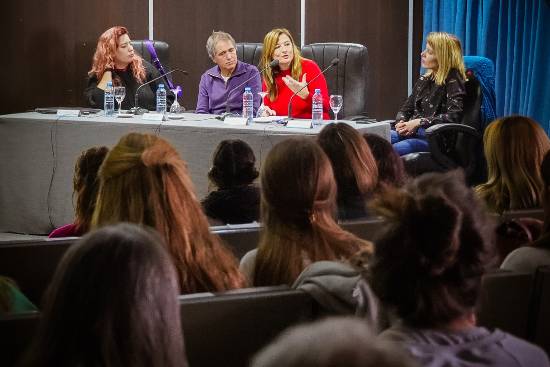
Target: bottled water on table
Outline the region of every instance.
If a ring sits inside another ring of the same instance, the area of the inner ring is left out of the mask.
[[[320,89],[315,89],[315,93],[312,97],[312,122],[314,126],[318,126],[322,124],[323,118],[323,97],[322,97]]]
[[[166,99],[167,93],[164,87],[164,84],[160,83],[158,87],[156,94],[156,112],[158,113],[162,113],[162,114],[166,113],[167,107]]]
[[[108,81],[104,93],[104,108],[105,116],[114,116],[115,110],[114,96],[114,92],[113,88],[112,81]]]
[[[247,124],[251,123],[253,120],[253,95],[250,87],[246,87],[244,92],[243,95],[243,106],[242,117],[246,118],[247,120]]]

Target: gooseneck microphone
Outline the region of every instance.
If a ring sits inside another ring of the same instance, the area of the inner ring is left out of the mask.
[[[288,118],[289,120],[293,119],[292,116],[292,101],[296,95],[304,89],[308,87],[312,82],[322,75],[331,68],[339,63],[339,59],[338,58],[334,58],[331,62],[329,66],[328,66],[308,82],[301,88],[293,94],[289,100],[288,107]]]
[[[179,72],[185,75],[188,75],[188,72],[184,70],[176,68],[175,68],[165,73],[164,73],[157,77],[140,85],[136,90],[136,92],[134,98],[134,106],[130,111],[134,114],[139,115],[144,113],[148,111],[147,110],[140,108],[138,104],[139,90],[140,92],[141,88],[154,82],[160,79],[165,77],[170,74],[175,72]]]
[[[236,90],[240,89],[243,86],[251,80],[256,77],[256,73],[241,83],[237,86],[231,89],[227,94],[225,104],[226,104],[226,108],[225,113],[224,113],[220,116],[217,118],[223,121],[228,116],[232,114],[230,111],[229,100],[230,95]],[[275,59],[274,59],[266,66],[258,72],[260,75],[266,70],[270,67],[273,68],[279,65],[279,60]]]

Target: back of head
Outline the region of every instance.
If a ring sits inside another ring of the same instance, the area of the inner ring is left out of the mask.
[[[404,167],[403,161],[399,155],[395,150],[389,141],[378,135],[366,133],[363,136],[370,148],[372,154],[376,162],[378,170],[378,181],[380,185],[399,187],[405,183],[407,176]]]
[[[437,85],[443,85],[451,69],[455,69],[464,80],[466,80],[466,75],[461,46],[460,42],[456,36],[445,32],[430,32],[427,37],[426,42],[434,51],[438,63],[438,67],[434,74],[434,78]],[[428,74],[433,73],[430,70]]]
[[[123,221],[147,225],[156,228],[162,236],[176,266],[182,293],[190,293],[204,291],[219,291],[234,288],[242,285],[244,281],[242,276],[238,271],[237,261],[229,250],[222,246],[218,238],[210,234],[208,222],[195,195],[192,183],[185,164],[175,149],[165,140],[157,136],[146,134],[130,133],[122,138],[107,156],[100,170],[100,190],[93,218],[92,225],[98,227]]]
[[[375,160],[368,145],[358,132],[357,130],[345,123],[327,124],[318,135],[318,143],[327,155],[331,162],[338,188],[338,204],[340,205],[350,200],[356,201],[360,197],[366,200],[375,188],[378,182],[378,171]]]
[[[341,366],[354,367],[406,367],[415,365],[404,353],[393,346],[377,340],[368,328],[364,320],[357,318],[330,318],[318,322],[294,327],[285,331],[272,343],[256,354],[252,362],[251,367],[337,367]]]
[[[477,191],[485,200],[489,208],[498,212],[508,210],[534,208],[541,205],[540,192],[542,192],[543,186],[540,170],[543,157],[550,149],[550,140],[539,124],[531,118],[516,115],[498,119],[489,124],[484,133],[484,148],[488,171],[488,182],[477,187]]]
[[[261,203],[261,215],[264,226],[256,259],[255,276],[254,285],[291,284],[304,267],[304,257],[310,261],[331,260],[349,256],[358,250],[361,241],[338,226],[334,219],[335,208],[336,186],[330,162],[320,147],[312,140],[305,138],[292,138],[279,143],[271,149],[263,165],[260,177],[262,194]]]
[[[466,185],[461,170],[444,174],[426,174],[407,184],[401,190],[393,189],[376,200],[373,205],[387,223],[375,242],[375,255],[369,271],[370,284],[383,303],[408,324],[415,327],[442,327],[450,322],[471,312],[476,304],[480,287],[481,278],[493,253],[494,226],[482,203]]]
[[[171,260],[164,250],[159,236],[152,231],[128,224],[120,224],[115,226],[109,226],[89,234],[70,248],[61,261],[46,296],[41,325],[29,358],[28,365],[61,366],[167,366],[186,365],[180,323],[177,279]]]
[[[213,156],[213,165],[208,175],[214,184],[221,189],[228,189],[236,186],[247,185],[251,183],[257,178],[259,174],[255,166],[256,159],[250,146],[242,140],[237,139],[235,140],[224,140],[218,145]]]
[[[75,222],[78,233],[86,233],[90,228],[92,218],[99,189],[98,171],[109,150],[107,147],[93,147],[82,152],[75,165],[73,181],[73,198],[76,202],[75,211]]]

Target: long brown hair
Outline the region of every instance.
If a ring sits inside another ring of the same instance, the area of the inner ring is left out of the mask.
[[[177,269],[182,294],[207,291],[222,291],[244,286],[244,278],[239,271],[236,258],[221,242],[218,237],[210,233],[208,222],[197,199],[185,164],[176,151],[165,139],[149,134],[130,133],[122,138],[108,155],[100,171],[100,190],[92,223],[94,227],[125,221],[143,224],[156,228],[163,237]]]
[[[476,191],[486,202],[488,207],[492,210],[500,213],[507,210],[527,209],[541,206],[541,194],[544,187],[540,171],[541,164],[544,156],[550,149],[550,140],[540,125],[529,117],[515,115],[498,119],[489,124],[484,133],[484,148],[488,171],[488,178],[487,182],[476,187]]]
[[[280,36],[284,34],[289,37],[292,44],[294,57],[291,63],[291,77],[298,81],[302,73],[302,56],[290,32],[284,28],[276,28],[267,33],[264,39],[261,59],[259,64],[260,68],[267,68],[262,72],[262,76],[266,85],[270,100],[273,101],[277,98],[278,92],[275,80],[275,75],[280,71],[279,67],[271,68],[269,65],[273,59],[273,55]]]
[[[341,229],[334,219],[336,195],[336,185],[329,160],[320,147],[312,140],[304,138],[292,138],[284,141],[274,146],[269,153],[263,166],[260,176],[262,192],[261,211],[263,226],[255,264],[254,286],[267,285],[291,284],[310,261],[346,259],[360,250],[373,245]]]
[[[180,308],[177,300],[178,292],[177,277],[169,256],[163,248],[162,239],[152,230],[125,223],[114,226],[108,226],[87,235],[67,251],[59,265],[46,294],[41,324],[23,366],[161,366],[166,367],[187,366],[180,322]]]
[[[107,147],[93,147],[81,153],[75,165],[75,170],[73,180],[73,199],[75,203],[75,224],[77,233],[84,234],[89,231],[99,188],[98,171],[109,150]]]
[[[331,162],[338,188],[338,206],[343,205],[351,199],[355,199],[359,196],[365,201],[368,199],[378,184],[378,169],[374,158],[368,145],[357,130],[345,123],[333,123],[325,126],[318,135],[318,143],[326,154]]]

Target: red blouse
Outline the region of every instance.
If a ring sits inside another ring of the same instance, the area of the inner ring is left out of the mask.
[[[330,120],[328,112],[330,108],[329,103],[328,87],[324,75],[321,75],[307,87],[309,94],[304,100],[297,95],[292,99],[292,117],[297,118],[311,119],[312,115],[312,97],[316,89],[320,89],[323,97],[323,120]],[[286,116],[288,113],[288,103],[293,93],[286,85],[282,79],[285,75],[290,75],[291,69],[280,71],[275,78],[278,94],[274,101],[270,101],[268,94],[264,99],[264,104],[275,111],[277,116]],[[301,82],[303,74],[306,74],[307,83],[321,72],[319,66],[313,61],[308,59],[302,58],[302,73],[298,79]],[[264,80],[262,80],[262,90],[267,91],[266,85]]]

